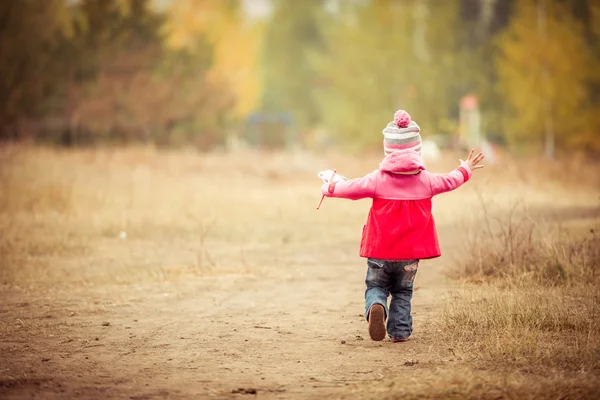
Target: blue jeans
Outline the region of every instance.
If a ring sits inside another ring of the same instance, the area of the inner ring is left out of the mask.
[[[368,269],[365,282],[367,287],[365,293],[365,303],[366,309],[365,316],[368,322],[370,306],[378,303],[384,307],[387,320],[387,332],[390,338],[408,338],[412,332],[411,300],[413,293],[413,283],[417,270],[419,260],[393,261],[368,258]],[[387,300],[390,293],[392,298],[388,309]]]

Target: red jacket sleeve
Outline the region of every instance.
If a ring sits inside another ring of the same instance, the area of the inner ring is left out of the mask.
[[[447,174],[430,174],[429,177],[432,194],[432,196],[454,190],[469,180],[472,174],[472,172],[465,162],[456,169]]]
[[[325,183],[322,187],[322,192],[325,196],[330,197],[344,198],[354,200],[365,198],[371,198],[374,196],[377,184],[378,169],[369,174],[361,178],[335,182],[331,184]]]

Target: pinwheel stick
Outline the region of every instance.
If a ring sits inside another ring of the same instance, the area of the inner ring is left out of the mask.
[[[333,179],[337,171],[334,168],[333,173],[329,180],[329,181],[330,186],[333,182]],[[319,210],[322,203],[324,199],[325,195],[326,194],[323,194],[319,203],[317,207],[317,210]]]

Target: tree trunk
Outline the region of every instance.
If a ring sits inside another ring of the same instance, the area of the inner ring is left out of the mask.
[[[546,60],[542,60],[541,71],[541,76],[542,90],[544,105],[544,153],[546,158],[553,159],[555,154],[555,140],[552,110],[552,100],[551,96],[548,92],[550,76],[548,65]],[[546,47],[546,42],[547,36],[545,0],[538,0],[538,32],[541,38],[542,45]]]

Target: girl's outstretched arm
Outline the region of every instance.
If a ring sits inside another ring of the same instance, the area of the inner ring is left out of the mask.
[[[430,183],[432,194],[432,196],[453,190],[457,188],[468,181],[472,175],[473,171],[484,167],[481,165],[477,165],[485,158],[481,152],[474,157],[473,156],[474,151],[472,149],[466,161],[460,160],[461,163],[459,167],[447,174],[430,174]]]
[[[346,180],[330,183],[323,184],[322,188],[322,192],[325,196],[330,197],[344,198],[354,200],[373,197],[374,195],[377,184],[377,178],[379,171],[377,170],[361,178]]]
[[[469,180],[472,174],[471,170],[463,163],[456,169],[446,174],[429,174],[429,178],[432,196],[454,190]]]

